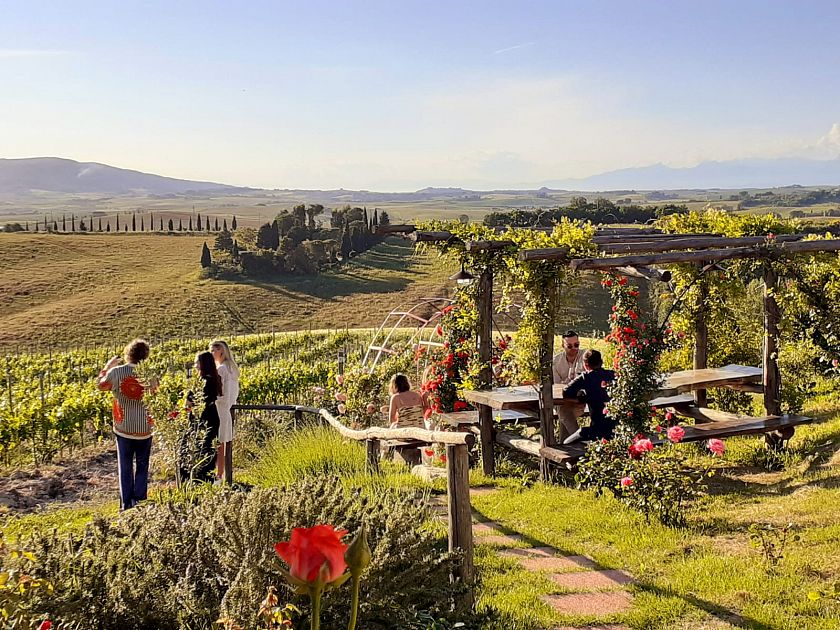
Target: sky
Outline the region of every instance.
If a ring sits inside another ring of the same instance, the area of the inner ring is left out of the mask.
[[[531,186],[623,168],[660,163],[677,166],[748,157],[803,157],[826,159],[840,156],[840,36],[840,3],[835,0],[681,0],[413,1],[164,1],[0,0],[0,158],[51,156],[103,163],[176,177],[269,188],[338,188],[397,191],[444,185],[484,189]]]

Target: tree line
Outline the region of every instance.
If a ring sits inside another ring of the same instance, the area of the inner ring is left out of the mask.
[[[206,243],[202,251],[201,266],[214,272],[228,272],[250,276],[281,275],[310,275],[341,263],[379,243],[381,239],[375,232],[377,226],[388,224],[390,220],[386,212],[375,209],[370,213],[366,207],[346,206],[332,210],[328,226],[316,220],[327,211],[322,204],[301,204],[280,212],[272,221],[264,223],[255,231],[248,229],[233,233],[224,228],[215,238],[212,254]]]
[[[201,214],[189,215],[186,220],[179,217],[176,223],[171,217],[165,222],[163,216],[157,216],[158,230],[155,229],[156,218],[153,212],[148,214],[148,223],[146,215],[132,213],[129,220],[124,216],[121,224],[120,214],[115,215],[115,222],[112,230],[111,217],[79,217],[79,221],[72,212],[68,218],[67,214],[62,214],[61,219],[44,216],[43,220],[35,221],[31,231],[29,221],[7,223],[1,231],[10,232],[18,232],[25,231],[53,233],[78,233],[143,232],[218,232],[228,229],[227,218],[223,218],[221,226],[217,215],[213,220],[208,216],[202,218]],[[236,216],[232,216],[230,229],[236,230],[238,226]]]
[[[500,211],[492,212],[485,216],[483,224],[493,227],[501,226],[522,227],[547,227],[553,225],[563,217],[580,220],[587,220],[593,223],[609,224],[616,223],[646,223],[665,215],[688,213],[686,205],[667,204],[661,205],[616,204],[607,199],[600,197],[591,202],[585,197],[579,196],[572,198],[567,206],[547,209]]]

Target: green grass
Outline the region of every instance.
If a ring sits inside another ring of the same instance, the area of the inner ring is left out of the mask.
[[[118,512],[119,502],[116,500],[94,505],[71,506],[52,508],[42,511],[24,515],[7,516],[0,526],[0,530],[4,538],[12,541],[26,538],[36,529],[43,531],[55,530],[60,534],[78,534],[84,531],[86,525],[97,515],[113,516]]]
[[[564,554],[589,554],[601,567],[628,571],[636,579],[634,607],[627,615],[597,618],[598,623],[617,621],[634,628],[715,628],[834,629],[840,627],[840,603],[823,597],[813,602],[808,594],[827,590],[840,579],[840,526],[837,521],[840,502],[840,405],[835,397],[816,399],[810,413],[818,412],[821,423],[797,429],[786,469],[776,473],[741,462],[747,449],[761,449],[762,437],[727,440],[729,451],[723,460],[697,461],[719,468],[709,493],[690,516],[688,528],[676,530],[648,522],[613,499],[558,486],[537,485],[529,489],[508,486],[497,494],[474,499],[482,518],[495,520],[512,531],[523,533],[531,544],[556,546]],[[594,617],[559,617],[539,600],[544,594],[561,592],[545,579],[526,574],[488,548],[479,545],[476,560],[480,576],[479,607],[509,621],[511,627],[550,628],[557,624],[580,626],[596,621]],[[749,527],[753,524],[780,528],[790,523],[801,538],[787,542],[778,565],[773,567],[750,542]]]

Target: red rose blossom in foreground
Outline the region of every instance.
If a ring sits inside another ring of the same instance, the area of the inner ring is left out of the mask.
[[[685,435],[685,431],[682,427],[678,426],[673,426],[668,429],[667,434],[669,440],[674,443],[679,443],[683,439]]]
[[[719,439],[709,439],[707,442],[707,446],[712,453],[716,456],[722,456],[725,451],[725,445],[723,441]]]
[[[309,584],[314,584],[318,579],[322,567],[326,565],[325,583],[332,583],[343,575],[347,567],[344,555],[348,545],[342,543],[340,539],[348,532],[344,530],[336,530],[332,525],[317,525],[311,528],[294,528],[289,542],[280,542],[275,545],[275,553],[289,565],[289,572],[292,577]]]
[[[633,479],[629,477],[623,477],[620,481],[620,485],[625,488],[631,486],[633,483]]]

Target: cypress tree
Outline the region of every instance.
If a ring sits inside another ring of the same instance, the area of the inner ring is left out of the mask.
[[[119,214],[117,214],[116,217],[116,231],[118,232],[120,231],[119,218]]]
[[[231,223],[232,230],[236,230],[237,228],[237,220],[235,216],[235,214],[232,219],[232,225]]]
[[[75,232],[76,230],[75,216],[73,213],[71,216],[71,223],[72,231]]]
[[[226,219],[223,219],[223,231],[228,231],[228,228]]]
[[[183,227],[182,220],[180,217],[179,220],[178,231],[183,231]]]
[[[373,217],[373,223],[374,227],[379,225],[378,215],[378,211],[375,207]]]
[[[164,231],[163,220],[161,216],[160,221],[160,231],[162,232]]]
[[[365,226],[369,228],[370,226],[368,212],[365,205],[363,209],[363,213]]]
[[[154,231],[154,220],[153,213],[150,213],[150,231]]]
[[[144,232],[145,230],[144,223],[144,219],[145,218],[141,217],[141,232]]]
[[[102,232],[102,229],[101,216],[98,220],[98,231],[101,232]]]
[[[209,217],[207,217],[205,221],[205,228],[207,232],[210,232],[211,230],[211,223]]]
[[[124,226],[124,230],[127,234],[129,230],[129,226],[127,224]]]
[[[36,221],[34,228],[34,232],[37,233],[39,232],[39,222]]]
[[[214,229],[215,231],[219,231],[220,227],[219,229],[218,217],[215,218]]]
[[[239,257],[240,252],[238,244],[238,242],[234,239],[232,251],[232,255],[234,259],[238,259]]]
[[[62,232],[66,232],[66,215],[63,214],[62,217]]]
[[[43,226],[44,231],[48,231],[49,228],[48,227],[47,218],[45,214],[44,219],[44,228]]]
[[[106,230],[107,232],[111,232],[111,230],[110,221],[107,221],[107,225]]]
[[[201,218],[200,213],[196,215],[197,221],[197,230],[202,230],[202,222]]]
[[[25,231],[29,231],[28,222],[27,220],[25,223]]]
[[[174,231],[174,227],[173,220],[170,218],[168,222],[168,229],[170,232]]]
[[[53,230],[54,232],[58,232],[58,228],[57,221],[54,220],[53,225]]]
[[[136,232],[136,214],[132,214],[132,226],[131,228],[132,232]]]
[[[81,219],[80,222],[79,229],[81,232],[85,232],[87,231],[87,227],[83,219]]]
[[[191,233],[193,230],[193,226],[192,217],[191,215],[189,218],[189,224],[188,228]]]
[[[211,254],[206,242],[204,242],[202,250],[201,259],[201,264],[202,268],[207,268],[212,265],[212,261]]]

